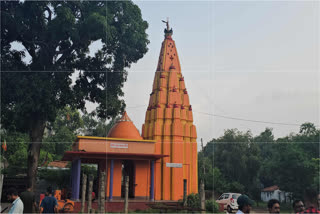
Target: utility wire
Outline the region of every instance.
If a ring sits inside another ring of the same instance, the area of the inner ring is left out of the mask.
[[[291,126],[295,126],[299,127],[302,125],[300,124],[291,123],[273,122],[268,121],[254,120],[241,118],[228,116],[216,114],[212,114],[204,112],[200,112],[196,111],[193,110],[194,113],[197,113],[210,116],[223,118],[233,120],[244,121],[249,122],[260,123],[267,124],[280,125]],[[138,106],[125,107],[128,108],[139,108],[147,106],[148,105],[136,105]],[[316,126],[317,128],[320,126]]]
[[[267,121],[255,120],[240,118],[233,117],[221,115],[216,114],[212,114],[203,112],[192,111],[196,113],[212,116],[215,117],[219,117],[227,119],[242,121],[253,122],[258,123],[271,124],[280,125],[295,126],[299,126],[300,128],[301,124],[288,123],[274,122]],[[317,125],[316,127],[318,127]]]

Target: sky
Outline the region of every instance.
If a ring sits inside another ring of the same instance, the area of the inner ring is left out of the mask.
[[[197,127],[198,143],[202,137],[204,144],[213,139],[222,136],[225,130],[235,128],[241,131],[250,130],[256,136],[268,127],[273,128],[274,137],[282,137],[299,130],[299,125],[305,122],[311,122],[319,127],[320,87],[319,35],[320,31],[320,2],[316,1],[265,1],[134,1],[141,10],[142,16],[149,24],[147,31],[150,42],[146,55],[130,68],[127,81],[124,85],[125,100],[128,114],[140,132],[145,116],[161,46],[164,36],[163,32],[165,25],[162,21],[169,17],[170,26],[173,30],[173,35],[179,55],[181,66],[193,111],[194,123]],[[92,54],[102,45],[95,41],[90,48]],[[15,49],[22,49],[21,45],[15,44]],[[88,103],[89,110],[96,106]],[[284,123],[290,125],[282,125],[273,123]]]
[[[198,143],[202,137],[204,143],[221,136],[226,129],[236,128],[241,131],[251,130],[254,135],[258,135],[267,127],[273,128],[274,137],[281,137],[299,131],[299,125],[305,122],[311,122],[319,126],[320,87],[319,60],[319,2],[312,1],[186,1],[133,1],[140,7],[143,19],[149,23],[148,33],[150,42],[148,53],[129,69],[128,79],[124,86],[125,98],[128,114],[140,131],[143,124],[161,46],[164,36],[163,31],[166,25],[160,21],[169,17],[170,26],[173,30],[173,39],[175,40],[184,77],[190,100],[193,107],[194,123],[197,127]],[[290,124],[284,125],[243,121],[238,119]]]

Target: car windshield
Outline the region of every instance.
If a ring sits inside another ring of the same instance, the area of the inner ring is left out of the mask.
[[[236,199],[241,195],[237,194],[233,194],[232,197],[234,199]]]
[[[220,196],[218,200],[220,200],[224,198],[224,194]]]

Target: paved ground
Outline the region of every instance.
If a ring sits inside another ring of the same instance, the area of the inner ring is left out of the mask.
[[[250,214],[264,214],[269,212],[265,209],[259,208],[255,208],[251,210]],[[234,214],[238,211],[235,210],[231,213]],[[226,214],[229,214],[227,211]]]
[[[1,210],[1,211],[5,209],[6,207],[10,206],[11,203],[1,203],[1,208],[0,206]],[[2,213],[8,213],[9,209],[7,209],[7,210]]]
[[[269,212],[265,209],[260,208],[256,208],[251,210],[250,214],[264,214]],[[11,203],[1,203],[1,211],[5,208],[11,205],[9,204]],[[9,209],[8,209],[3,213],[8,213]],[[236,212],[235,209],[232,213],[233,214],[237,213]],[[227,211],[226,214],[228,214]]]

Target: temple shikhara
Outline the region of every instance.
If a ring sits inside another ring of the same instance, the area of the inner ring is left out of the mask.
[[[107,138],[100,137],[78,136],[76,141],[73,145],[72,151],[66,151],[63,160],[72,161],[72,199],[79,200],[80,192],[81,163],[98,164],[98,172],[106,171],[106,197],[109,201],[124,198],[124,177],[129,175],[129,198],[152,200],[178,200],[183,198],[184,185],[187,186],[187,194],[198,193],[198,182],[196,128],[193,122],[192,110],[184,78],[182,74],[176,45],[172,37],[173,32],[166,21],[165,37],[162,43],[160,54],[150,95],[149,104],[147,108],[141,134],[125,112],[108,133]]]

